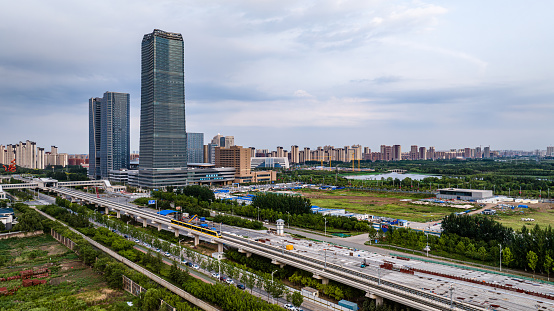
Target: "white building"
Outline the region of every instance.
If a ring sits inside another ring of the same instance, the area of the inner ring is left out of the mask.
[[[254,157],[252,158],[251,159],[251,169],[262,168],[288,168],[290,167],[289,163],[288,158],[284,157]]]
[[[438,193],[435,197],[442,199],[460,200],[469,201],[475,201],[489,198],[493,197],[492,190],[477,190],[469,189],[447,188],[442,189],[438,189]]]

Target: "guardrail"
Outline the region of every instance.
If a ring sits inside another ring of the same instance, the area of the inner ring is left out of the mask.
[[[330,263],[325,264],[323,261],[298,254],[285,253],[281,249],[254,241],[249,240],[239,237],[231,236],[224,234],[223,238],[228,242],[235,244],[244,249],[292,266],[299,266],[303,269],[357,288],[366,291],[370,289],[377,294],[397,302],[401,298],[409,303],[407,305],[414,302],[427,309],[430,307],[436,310],[451,310],[450,305],[451,301],[443,297],[408,287],[394,282],[382,280],[376,277],[334,264]],[[452,301],[453,310],[481,311],[486,309],[460,302]]]

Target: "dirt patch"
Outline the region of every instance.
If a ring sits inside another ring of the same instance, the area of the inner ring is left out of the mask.
[[[302,193],[306,198],[321,199],[328,199],[341,200],[349,203],[358,204],[371,204],[378,205],[397,204],[401,202],[399,198],[394,198],[363,196],[353,196],[343,195],[345,196],[339,195],[340,196],[323,195],[315,193]]]
[[[67,250],[68,249],[63,246],[58,244],[53,244],[55,245],[49,245],[41,246],[39,249],[46,251],[48,254],[46,255],[50,256],[62,254],[66,252]]]
[[[88,291],[80,293],[74,296],[76,298],[80,300],[84,300],[85,302],[90,303],[101,302],[106,300],[114,295],[114,293],[119,294],[119,293],[111,289],[107,288],[103,288],[99,290]]]
[[[88,267],[83,263],[81,261],[75,260],[73,261],[69,261],[63,262],[60,266],[60,271],[65,271],[75,269],[80,269]]]

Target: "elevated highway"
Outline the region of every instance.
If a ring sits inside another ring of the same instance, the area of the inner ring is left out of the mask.
[[[333,280],[359,289],[365,292],[367,296],[378,301],[384,298],[421,310],[460,310],[475,311],[486,310],[486,308],[451,299],[413,287],[404,285],[399,282],[384,280],[376,276],[312,257],[287,251],[282,247],[273,246],[232,234],[222,233],[221,238],[215,238],[209,235],[194,231],[172,224],[170,218],[126,204],[122,204],[101,198],[76,190],[56,187],[46,189],[64,196],[81,200],[82,202],[105,208],[108,211],[115,211],[119,217],[123,214],[134,217],[143,222],[143,226],[151,225],[156,227],[160,230],[169,230],[175,232],[176,237],[182,231],[192,234],[195,238],[196,245],[200,236],[209,239],[218,245],[219,250],[223,250],[223,244],[236,248],[241,252],[256,254],[271,259],[274,264],[281,265],[290,265],[309,272],[323,281]]]

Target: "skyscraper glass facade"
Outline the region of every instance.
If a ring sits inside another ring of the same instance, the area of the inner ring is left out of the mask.
[[[202,163],[204,159],[204,133],[187,133],[187,145],[188,163]]]
[[[141,95],[140,157],[139,167],[141,184],[146,187],[154,187],[170,185],[178,185],[186,183],[187,155],[187,145],[185,115],[184,63],[184,44],[181,34],[167,32],[155,29],[152,33],[144,35],[142,42]]]
[[[89,101],[89,175],[95,179],[108,178],[108,174],[110,170],[129,169],[130,155],[130,95],[127,93],[105,92],[103,98],[91,98]]]

